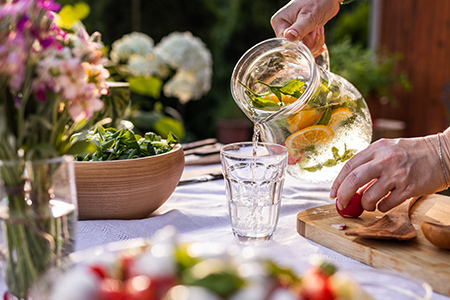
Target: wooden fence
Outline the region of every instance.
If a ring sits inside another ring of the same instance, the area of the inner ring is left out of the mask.
[[[398,63],[398,67],[406,71],[412,85],[412,90],[408,93],[401,91],[396,91],[396,96],[400,105],[396,108],[371,101],[370,108],[374,118],[391,118],[406,122],[405,136],[409,137],[426,135],[442,131],[449,125],[448,116],[450,109],[450,0],[381,0],[379,27],[379,46],[391,53],[403,53],[403,59]]]

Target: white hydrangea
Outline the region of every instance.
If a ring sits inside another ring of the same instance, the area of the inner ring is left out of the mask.
[[[196,100],[209,91],[211,87],[212,67],[212,57],[210,52],[201,40],[188,32],[181,33],[177,32],[172,33],[165,37],[155,47],[153,40],[145,34],[137,32],[126,35],[112,44],[112,49],[110,55],[112,61],[122,66],[118,66],[131,76],[157,76],[164,80],[169,76],[172,69],[175,72],[164,86],[163,91],[166,97],[175,97],[179,99],[181,103],[185,103],[191,100]]]
[[[191,70],[185,70],[179,69],[173,77],[165,84],[163,89],[164,93],[167,97],[175,97],[179,99],[181,103],[185,103],[192,99],[199,99],[203,94],[209,90],[210,86],[209,79],[205,78],[205,73],[197,73]]]
[[[116,63],[128,61],[129,57],[134,54],[145,56],[152,53],[152,50],[154,46],[154,42],[152,38],[145,34],[140,32],[133,32],[130,34],[124,35],[122,38],[116,41],[112,44],[112,48],[110,54],[111,60]]]
[[[177,71],[173,78],[164,86],[164,92],[166,96],[174,96],[180,99],[180,102],[184,103],[192,99],[198,99],[210,89],[212,73],[212,57],[210,52],[199,38],[195,37],[189,32],[179,33],[181,32],[174,32],[163,38],[154,49],[162,54],[171,67]]]
[[[180,68],[186,70],[194,70],[212,65],[211,54],[204,44],[199,38],[195,37],[189,32],[179,33],[181,32],[173,32],[162,39],[155,48],[159,49],[163,53],[167,55],[166,59],[173,68]]]
[[[127,65],[127,71],[133,76],[151,76],[155,75],[161,78],[166,78],[169,74],[170,71],[166,61],[165,61],[161,55],[156,52],[151,53],[144,56],[136,54],[130,55]]]

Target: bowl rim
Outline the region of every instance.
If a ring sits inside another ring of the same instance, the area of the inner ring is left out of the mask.
[[[163,153],[155,155],[130,159],[115,160],[99,161],[73,161],[74,163],[78,164],[82,164],[103,163],[120,163],[129,162],[133,161],[133,162],[142,160],[146,160],[159,158],[163,156],[169,155],[178,152],[181,148],[181,152],[183,149],[180,143],[178,143],[174,145],[174,147],[170,151]]]

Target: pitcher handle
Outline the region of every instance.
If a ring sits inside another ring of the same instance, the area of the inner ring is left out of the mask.
[[[323,46],[325,49],[322,53],[315,57],[315,61],[317,65],[321,67],[327,71],[330,71],[330,62],[328,49],[325,43]]]

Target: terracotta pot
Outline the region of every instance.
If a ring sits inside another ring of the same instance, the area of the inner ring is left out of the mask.
[[[253,126],[252,122],[246,119],[218,119],[216,126],[217,134],[217,138],[219,142],[225,144],[237,142],[251,141],[252,138]]]

